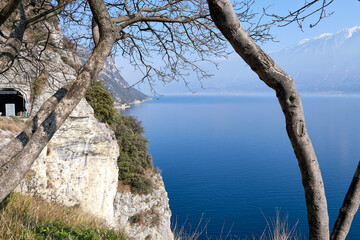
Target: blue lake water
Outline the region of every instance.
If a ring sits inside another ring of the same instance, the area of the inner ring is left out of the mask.
[[[280,210],[280,216],[289,215],[289,225],[293,225],[298,221],[297,229],[305,239],[308,235],[306,207],[299,168],[285,129],[285,121],[278,103],[275,97],[262,97],[186,96],[166,97],[136,105],[125,111],[125,114],[135,115],[144,125],[147,137],[150,141],[149,147],[155,165],[161,169],[167,191],[168,191],[173,218],[180,225],[195,228],[203,214],[203,222],[208,222],[207,236],[214,238],[220,237],[223,228],[222,238],[231,229],[231,236],[243,238],[261,234],[266,226],[266,218],[276,217],[276,209]],[[303,97],[303,103],[308,131],[314,145],[322,171],[327,195],[331,229],[336,218],[360,157],[360,97]],[[360,239],[360,216],[356,214],[348,239]],[[205,234],[199,239],[207,239]]]

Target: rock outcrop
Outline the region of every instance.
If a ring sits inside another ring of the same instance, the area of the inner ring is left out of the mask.
[[[16,190],[20,192],[43,198],[49,201],[61,203],[67,206],[77,206],[87,212],[102,218],[110,227],[125,229],[129,235],[136,239],[147,239],[168,240],[173,238],[170,228],[170,213],[167,195],[163,182],[159,174],[154,174],[153,179],[154,190],[148,195],[134,195],[127,191],[118,191],[118,174],[117,159],[119,155],[119,148],[113,132],[107,125],[98,121],[94,116],[93,109],[83,99],[41,153],[26,176]],[[18,58],[14,63],[14,67],[0,76],[0,89],[13,89],[21,93],[26,104],[25,109],[34,115],[44,101],[58,89],[76,77],[76,71],[81,63],[74,50],[67,49],[65,45],[70,43],[62,35],[59,25],[55,21],[51,23],[46,22],[47,30],[50,35],[50,41],[45,49],[43,45],[34,46],[33,51],[42,54],[32,63],[22,60],[30,55],[25,51],[21,53],[22,58]],[[0,143],[6,144],[11,137],[15,136],[16,132],[0,128]],[[134,222],[134,218],[137,214],[142,216],[142,221]],[[0,46],[5,41],[0,35]],[[31,41],[32,33],[25,39]],[[113,76],[104,74],[109,78]]]
[[[124,230],[132,238],[138,240],[146,239],[167,240],[174,238],[170,228],[170,221],[171,213],[169,206],[167,194],[160,174],[154,174],[152,178],[154,188],[151,193],[146,195],[135,195],[126,190],[118,191],[118,170],[116,162],[119,154],[119,149],[114,134],[106,124],[100,122],[94,117],[92,108],[83,99],[66,121],[63,126],[59,129],[35,162],[25,179],[21,183],[16,190],[20,192],[69,206],[77,206],[87,212],[95,215],[105,220],[109,226]]]
[[[174,238],[173,234],[169,228],[170,224],[171,212],[169,208],[168,198],[162,178],[160,174],[156,173],[152,178],[154,187],[151,193],[146,195],[135,195],[127,191],[119,191],[116,195],[114,203],[115,213],[115,217],[118,222],[118,226],[126,231],[129,235],[131,237],[138,240],[146,239],[159,240],[169,240]]]
[[[27,176],[22,182],[18,188],[20,192],[26,193],[69,206],[78,206],[85,211],[103,218],[112,226],[115,226],[113,203],[116,193],[117,186],[118,170],[116,162],[119,152],[116,140],[114,135],[107,125],[99,122],[93,115],[93,110],[83,99],[69,117],[60,129],[59,129],[35,162]]]

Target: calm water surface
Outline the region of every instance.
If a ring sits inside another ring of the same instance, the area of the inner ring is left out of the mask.
[[[284,118],[277,100],[273,97],[246,97],[182,96],[180,97],[166,97],[137,105],[127,110],[125,114],[136,115],[144,124],[150,143],[150,151],[153,157],[154,165],[161,169],[167,191],[168,191],[173,218],[180,225],[185,224],[187,228],[195,228],[203,214],[203,222],[208,222],[207,235],[213,238],[220,237],[222,229],[226,233],[231,229],[232,236],[242,238],[261,235],[266,225],[265,217],[270,218],[275,217],[278,208],[281,216],[288,215],[290,226],[298,222],[297,228],[305,238],[308,234],[306,208],[300,173],[297,162],[286,134]],[[360,115],[360,97],[304,97],[303,101],[308,131],[313,142],[323,174],[328,202],[331,226],[332,227],[347,190],[360,157],[360,126],[358,122]],[[357,213],[348,239],[360,239],[360,217]]]

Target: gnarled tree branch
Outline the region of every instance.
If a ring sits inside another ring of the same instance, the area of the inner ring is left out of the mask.
[[[77,79],[72,82],[67,88],[60,89],[59,91],[65,92],[64,96],[51,104],[47,102],[48,108],[44,109],[45,121],[36,123],[37,127],[32,130],[32,135],[26,137],[30,138],[23,147],[17,152],[16,156],[12,158],[9,166],[0,178],[0,202],[18,185],[42,150],[50,140],[53,135],[61,126],[72,111],[83,97],[92,80],[96,79],[103,66],[108,55],[109,55],[116,38],[116,32],[104,3],[102,0],[89,0],[90,5],[95,19],[99,26],[100,36],[99,43],[95,48],[91,56],[83,68]],[[33,126],[29,126],[24,132],[28,132]],[[14,151],[6,146],[8,151]],[[37,117],[35,116],[33,123],[35,123]]]
[[[15,10],[18,6],[21,1],[22,0],[9,0],[7,4],[5,6],[0,12],[0,27],[8,18]]]
[[[55,16],[58,14],[63,11],[68,4],[74,0],[60,0],[59,2],[58,0],[58,5],[52,8],[42,12],[26,20],[26,25],[28,26],[33,25],[37,23],[45,20]]]
[[[14,29],[10,36],[5,43],[5,45],[0,53],[0,73],[3,73],[9,66],[15,58],[18,55],[21,48],[24,34],[26,28],[25,19],[26,21],[25,14],[22,3],[20,3],[16,12],[16,15],[14,23]]]

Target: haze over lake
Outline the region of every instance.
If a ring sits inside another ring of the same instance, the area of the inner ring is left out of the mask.
[[[161,169],[167,191],[168,191],[173,218],[180,225],[187,220],[186,225],[195,228],[203,213],[203,221],[210,220],[207,229],[208,236],[219,237],[224,225],[224,233],[231,229],[231,234],[242,238],[261,234],[267,225],[264,217],[275,217],[276,209],[280,209],[280,216],[289,215],[289,224],[293,225],[299,220],[297,228],[304,238],[308,236],[305,200],[299,168],[285,129],[285,121],[279,105],[275,97],[223,96],[186,96],[166,97],[136,105],[126,110],[125,114],[135,115],[144,125],[154,163]],[[322,170],[328,202],[331,228],[336,218],[360,157],[360,127],[358,123],[360,104],[360,97],[302,97],[308,131],[312,141]],[[360,216],[356,214],[348,239],[360,239]]]

